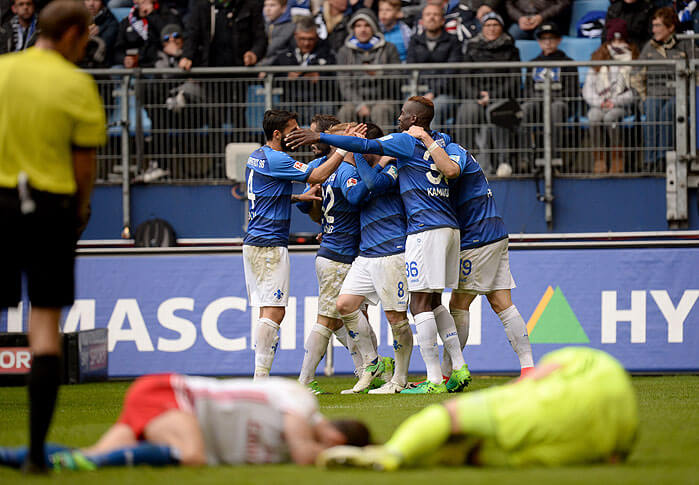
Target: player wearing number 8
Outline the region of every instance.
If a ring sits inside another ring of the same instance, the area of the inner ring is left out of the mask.
[[[265,145],[251,154],[248,160],[246,172],[249,207],[249,220],[243,247],[244,268],[249,304],[260,308],[255,335],[255,378],[268,376],[273,362],[278,340],[278,332],[285,313],[289,289],[289,260],[287,248],[292,197],[292,182],[322,183],[334,172],[342,161],[342,156],[334,153],[327,162],[314,168],[295,160],[285,152],[290,149],[285,141],[288,134],[298,128],[296,113],[279,110],[267,110],[264,115],[263,128],[267,141]],[[298,200],[316,200],[315,189],[299,196],[293,196]]]
[[[446,134],[430,132],[436,141],[429,147],[409,133],[396,133],[374,140],[298,131],[289,137],[289,143],[294,146],[322,142],[357,153],[369,153],[397,157],[398,178],[401,195],[408,218],[406,254],[408,285],[411,312],[414,316],[421,353],[426,364],[428,379],[419,389],[409,391],[421,393],[447,392],[440,367],[437,339],[438,332],[444,343],[445,351],[451,355],[455,380],[454,389],[462,389],[471,378],[462,355],[454,322],[448,311],[432,298],[433,294],[440,295],[444,288],[458,286],[459,240],[459,227],[455,212],[449,201],[449,186],[444,176],[437,169],[430,152],[437,146],[446,146],[451,140]],[[399,130],[405,131],[416,125],[427,131],[434,115],[434,104],[427,99],[419,96],[410,98],[403,106],[399,120]],[[416,269],[410,274],[411,266]]]

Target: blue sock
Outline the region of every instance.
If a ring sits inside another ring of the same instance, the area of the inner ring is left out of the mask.
[[[0,465],[16,468],[21,468],[25,460],[28,453],[28,447],[0,447]],[[72,448],[62,445],[49,443],[45,443],[45,456],[47,464],[48,462],[48,457],[52,454],[57,452],[70,450]]]
[[[141,442],[141,444],[110,451],[100,454],[92,454],[85,456],[98,467],[147,465],[156,466],[174,465],[179,463],[179,458],[174,448],[164,445],[157,445],[146,442]]]

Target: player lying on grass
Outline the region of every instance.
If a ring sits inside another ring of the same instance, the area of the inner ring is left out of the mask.
[[[549,353],[540,360],[538,367],[513,383],[467,394],[426,408],[403,422],[385,445],[361,448],[342,446],[326,450],[319,455],[318,464],[329,467],[349,466],[391,471],[405,467],[435,464],[498,466],[554,466],[623,460],[630,452],[637,434],[638,421],[636,400],[630,379],[620,364],[603,351],[580,347],[569,347]]]
[[[305,387],[294,381],[278,378],[271,378],[254,382],[249,379],[218,380],[213,378],[191,377],[174,374],[163,374],[138,378],[128,389],[120,418],[93,446],[79,450],[57,445],[46,445],[47,461],[53,469],[90,470],[106,466],[159,465],[197,466],[227,464],[258,464],[291,462],[302,465],[313,464],[321,450],[342,444],[365,445],[369,443],[369,432],[365,425],[357,421],[327,421],[319,411],[316,399]],[[24,448],[0,448],[0,464],[20,468],[28,451]]]

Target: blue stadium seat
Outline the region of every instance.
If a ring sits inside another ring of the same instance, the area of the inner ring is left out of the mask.
[[[123,8],[115,8],[111,9],[112,12],[116,18],[118,22],[121,22],[121,20],[127,17],[131,9],[129,7],[125,7]]]
[[[577,24],[582,17],[588,12],[597,10],[606,12],[609,8],[610,2],[609,0],[574,0],[572,7],[572,12],[569,30],[569,35],[573,37],[577,37]]]
[[[576,61],[588,61],[595,50],[600,47],[601,43],[600,39],[579,38],[567,37],[564,36],[560,45],[559,49],[563,51],[571,58]],[[582,67],[578,69],[580,78],[581,86],[584,81],[588,68],[586,67]]]
[[[541,53],[541,49],[538,44],[537,40],[516,40],[515,43],[520,52],[520,59],[523,61],[529,61],[536,57]]]

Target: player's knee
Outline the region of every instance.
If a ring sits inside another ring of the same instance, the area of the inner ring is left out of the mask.
[[[184,447],[186,448],[180,451],[180,464],[184,466],[193,466],[191,467],[205,466],[207,462],[205,454],[203,450],[193,447]]]
[[[344,316],[349,314],[358,309],[357,305],[354,305],[351,298],[343,297],[345,296],[340,296],[336,303],[336,308],[339,313]]]
[[[500,313],[508,308],[513,305],[511,298],[509,290],[497,290],[488,294],[487,298],[492,308],[495,313]]]

